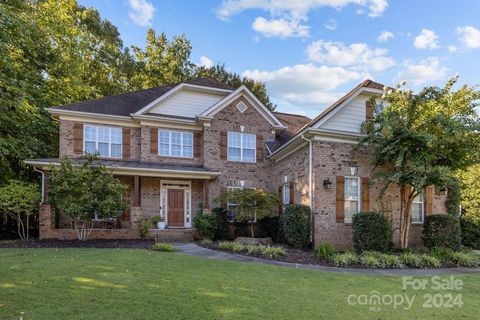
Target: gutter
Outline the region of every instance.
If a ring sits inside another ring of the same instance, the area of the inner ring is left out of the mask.
[[[313,192],[312,194],[313,186],[312,182],[313,178],[313,146],[312,142],[313,138],[309,139],[305,138],[303,134],[302,133],[301,138],[309,143],[309,204],[311,212],[311,221],[312,227],[311,225],[312,230],[310,238],[310,240],[313,244],[314,238],[313,239],[315,227],[314,224],[313,200]]]
[[[41,200],[40,204],[41,206],[44,202],[45,196],[44,191],[45,179],[45,175],[43,171],[39,170],[35,167],[33,167],[33,170],[40,173],[42,177],[41,184]]]

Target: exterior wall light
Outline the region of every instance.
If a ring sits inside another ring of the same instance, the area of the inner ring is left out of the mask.
[[[327,179],[323,181],[324,188],[327,189],[331,189],[332,183],[330,180],[331,179]]]

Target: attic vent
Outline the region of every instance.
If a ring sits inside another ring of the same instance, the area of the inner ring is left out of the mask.
[[[239,102],[236,106],[236,107],[241,113],[245,112],[247,108],[248,108],[244,102]]]

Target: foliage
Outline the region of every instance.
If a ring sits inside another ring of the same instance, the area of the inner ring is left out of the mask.
[[[205,238],[201,240],[200,243],[205,246],[211,245],[212,244],[212,240],[207,238]]]
[[[299,249],[306,248],[309,244],[311,240],[312,225],[311,222],[311,211],[309,207],[301,204],[292,204],[286,206],[285,211],[280,217],[280,231],[282,239],[288,245]]]
[[[244,250],[245,250],[245,246],[238,242],[234,241],[235,242],[231,242],[230,246],[230,250],[232,250],[234,252],[240,252]]]
[[[91,220],[95,217],[102,219],[106,219],[118,216],[126,208],[126,204],[122,199],[122,194],[126,191],[126,186],[116,178],[107,169],[102,162],[94,157],[89,157],[80,165],[75,165],[72,160],[66,159],[61,160],[60,166],[51,168],[51,178],[50,183],[49,198],[60,213],[70,216],[74,222],[77,233],[80,240],[86,240],[91,232],[93,225]]]
[[[209,214],[197,213],[193,219],[194,226],[196,230],[200,235],[203,239],[213,239],[215,236],[215,232],[217,228],[216,220],[215,216]]]
[[[279,201],[277,194],[266,191],[262,189],[236,189],[222,193],[214,202],[221,203],[233,202],[237,204],[235,219],[238,221],[244,221],[250,224],[251,237],[255,237],[254,229],[253,225],[255,220],[260,220],[266,217],[278,215],[277,208]]]
[[[143,215],[138,218],[136,223],[138,227],[139,236],[143,239],[144,238],[148,235],[149,229],[151,228],[152,224],[151,217],[150,219],[147,215]]]
[[[391,184],[399,187],[401,203],[400,228],[400,244],[402,248],[407,247],[411,216],[411,205],[416,195],[428,186],[445,187],[455,172],[467,168],[476,161],[480,147],[480,137],[478,133],[480,126],[479,118],[476,109],[480,93],[473,88],[463,86],[456,91],[451,90],[457,81],[456,77],[449,80],[444,88],[428,87],[414,95],[410,90],[401,90],[399,85],[395,90],[387,88],[382,98],[390,105],[363,125],[362,130],[365,135],[359,143],[359,147],[368,147],[374,167],[381,170],[376,171],[375,178],[383,187],[384,192]]]
[[[262,254],[271,259],[274,258],[279,255],[285,255],[285,252],[283,248],[278,246],[266,246],[262,248]]]
[[[479,174],[480,170],[480,164],[475,164],[467,169],[459,172],[458,176],[462,183],[461,197],[462,215],[465,218],[479,225],[480,225],[480,179],[478,179]]]
[[[401,254],[399,257],[402,264],[409,267],[415,268],[419,268],[423,266],[423,261],[421,255],[415,253],[409,252],[408,252]]]
[[[333,256],[332,259],[333,264],[337,267],[345,267],[358,263],[358,257],[356,253],[348,251],[344,253],[339,253]]]
[[[440,268],[442,265],[441,260],[434,256],[427,254],[422,254],[421,256],[420,254],[421,263],[421,267],[428,268]]]
[[[383,262],[380,257],[367,251],[366,251],[361,254],[360,259],[360,263],[368,268],[375,269],[379,268],[383,268],[384,266]]]
[[[228,219],[228,214],[226,209],[224,208],[218,207],[213,209],[212,210],[212,215],[214,215],[216,220],[216,222],[215,239],[224,240],[228,239],[228,226],[229,228]]]
[[[251,244],[246,246],[247,252],[249,255],[253,255],[260,251],[261,251],[261,247],[260,249],[259,246]]]
[[[383,263],[385,268],[397,269],[401,269],[405,267],[405,266],[398,255],[390,254],[384,254],[382,255]]]
[[[357,252],[362,252],[366,250],[374,250],[382,252],[388,252],[392,246],[392,229],[390,221],[384,214],[377,212],[361,212],[355,215],[354,215],[352,220],[353,240],[354,246]]]
[[[157,215],[156,215],[152,217],[151,217],[150,221],[152,225],[156,226],[158,222],[163,221],[161,216]]]
[[[445,187],[448,189],[447,198],[445,202],[445,205],[447,209],[448,214],[455,217],[460,217],[460,211],[462,192],[462,184],[457,177],[451,177],[453,178],[449,181],[449,185]]]
[[[441,214],[437,215],[430,215],[425,218],[423,233],[422,238],[426,247],[431,248],[437,247],[450,248],[454,250],[459,250],[461,243],[461,231],[458,219],[449,215],[444,215]]]
[[[179,250],[170,244],[166,243],[156,243],[152,246],[151,250],[155,251],[164,252],[175,252]]]
[[[462,245],[478,250],[480,249],[480,220],[472,220],[466,217],[462,217],[460,220],[461,229],[462,237]]]
[[[330,261],[334,255],[335,255],[336,251],[333,246],[329,243],[327,241],[316,246],[315,251],[315,256],[319,259],[326,261]]]
[[[460,251],[458,252],[451,252],[448,256],[448,260],[452,263],[458,265],[456,266],[469,267],[475,267],[480,266],[480,259],[479,255],[474,253],[471,251],[464,252]]]
[[[40,197],[37,185],[16,180],[10,180],[8,184],[0,188],[0,211],[4,212],[14,220],[16,221],[17,227],[17,233],[21,240],[25,241],[29,241],[30,220],[38,211],[38,204],[40,201]]]
[[[274,243],[280,242],[280,218],[279,216],[275,216],[273,217],[266,217],[261,219],[257,221],[257,232],[259,237],[270,237]]]

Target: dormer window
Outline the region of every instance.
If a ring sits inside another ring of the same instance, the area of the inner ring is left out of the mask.
[[[122,128],[114,127],[99,126],[89,125],[84,125],[84,152],[88,154],[97,154],[101,157],[120,158],[122,157]]]

